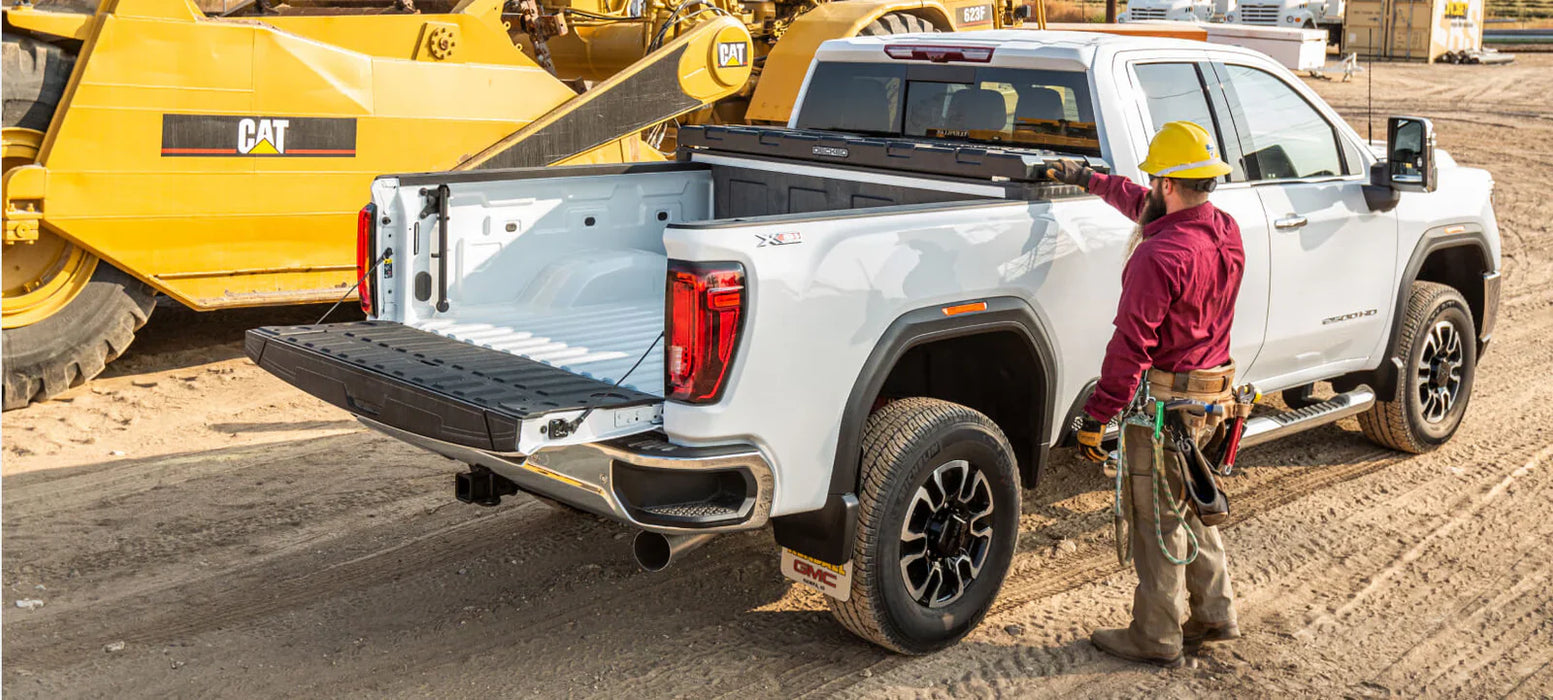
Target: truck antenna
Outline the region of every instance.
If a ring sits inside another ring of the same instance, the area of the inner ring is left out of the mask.
[[[1374,28],[1369,28],[1370,40],[1370,54],[1368,57],[1368,66],[1366,70],[1367,78],[1367,98],[1366,113],[1368,134],[1367,135],[1367,140],[1373,143],[1373,77],[1374,55],[1375,49],[1373,37]]]

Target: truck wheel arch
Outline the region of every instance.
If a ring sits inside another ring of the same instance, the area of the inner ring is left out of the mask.
[[[1337,389],[1344,390],[1360,384],[1368,384],[1384,395],[1393,391],[1401,363],[1395,354],[1404,321],[1405,309],[1413,282],[1424,281],[1441,283],[1456,289],[1467,301],[1478,337],[1479,357],[1492,330],[1485,276],[1494,272],[1491,250],[1482,226],[1474,223],[1435,226],[1424,233],[1418,242],[1397,282],[1397,291],[1393,303],[1394,309],[1383,362],[1374,370],[1352,374],[1334,382]],[[1460,229],[1448,234],[1447,229]]]
[[[884,332],[853,384],[841,418],[827,502],[820,510],[772,518],[778,544],[831,563],[841,564],[850,560],[857,518],[857,491],[863,429],[878,399],[892,381],[899,386],[903,380],[898,368],[908,373],[915,362],[925,361],[925,350],[931,346],[952,354],[979,346],[996,349],[1014,362],[998,365],[1015,378],[1014,387],[1002,382],[997,397],[1029,391],[1028,411],[1020,413],[973,400],[964,403],[990,416],[1008,435],[1018,454],[1021,485],[1033,489],[1048,456],[1055,413],[1056,363],[1052,343],[1043,323],[1026,301],[1009,296],[966,301],[987,303],[986,310],[950,316],[939,306],[914,310],[897,318]],[[929,392],[927,396],[958,402],[965,394],[947,397]],[[987,374],[989,382],[1002,380],[996,375]]]

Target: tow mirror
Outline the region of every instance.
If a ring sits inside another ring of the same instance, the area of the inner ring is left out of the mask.
[[[1398,191],[1433,192],[1439,186],[1435,152],[1436,137],[1430,120],[1416,117],[1392,117],[1388,120],[1387,157],[1387,178],[1391,187]]]

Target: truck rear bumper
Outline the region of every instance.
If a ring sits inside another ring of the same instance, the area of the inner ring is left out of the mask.
[[[762,527],[769,521],[775,477],[767,458],[754,446],[686,447],[669,443],[660,432],[646,433],[594,443],[549,448],[532,455],[478,449],[416,434],[358,416],[364,425],[437,454],[472,465],[482,466],[517,484],[523,491],[548,498],[622,523],[665,534],[746,530]]]

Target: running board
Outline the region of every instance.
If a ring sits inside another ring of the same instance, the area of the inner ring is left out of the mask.
[[[1252,417],[1248,421],[1239,447],[1247,448],[1338,421],[1369,409],[1375,402],[1376,396],[1373,390],[1367,386],[1361,386],[1355,389],[1308,407],[1271,416]]]

